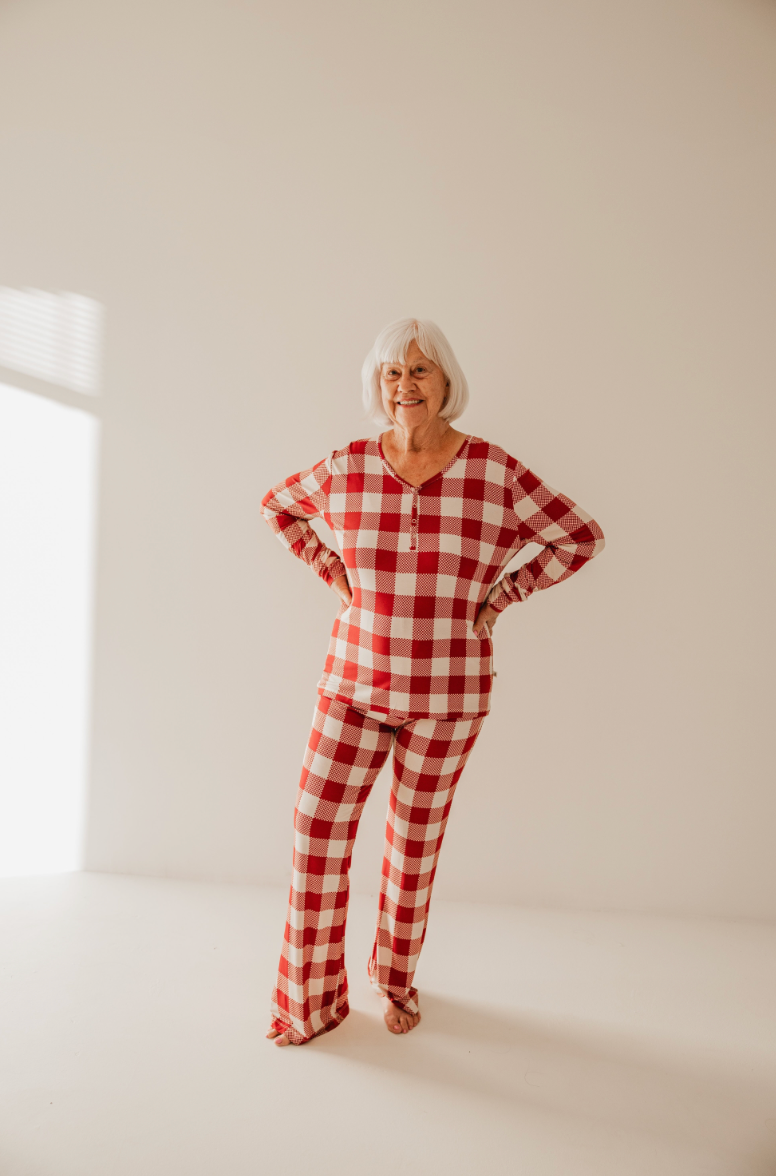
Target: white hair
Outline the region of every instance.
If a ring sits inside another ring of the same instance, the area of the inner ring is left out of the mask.
[[[433,321],[408,318],[391,323],[380,332],[362,367],[363,401],[367,416],[380,425],[393,423],[383,410],[380,383],[382,363],[404,363],[411,343],[415,340],[423,354],[441,368],[449,382],[447,400],[439,414],[442,419],[452,421],[461,416],[467,407],[469,396],[468,383],[449,342],[439,327]]]

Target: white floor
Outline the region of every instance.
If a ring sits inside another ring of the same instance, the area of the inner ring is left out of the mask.
[[[258,1174],[516,1173],[532,1176],[768,1176],[776,1172],[776,928],[767,925],[676,920],[435,903],[419,975],[423,1021],[416,1031],[398,1040],[387,1035],[365,976],[375,900],[354,897],[348,936],[352,1014],[340,1028],[305,1048],[278,1050],[263,1037],[286,900],[282,891],[92,874],[1,881],[0,1172],[3,1176],[243,1176]]]

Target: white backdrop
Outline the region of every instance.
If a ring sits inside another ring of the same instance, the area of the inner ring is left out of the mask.
[[[439,897],[773,918],[776,913],[769,659],[772,655],[772,449],[776,80],[776,10],[755,0],[552,0],[548,3],[335,0],[282,5],[236,0],[137,0],[133,3],[41,2],[5,5],[0,15],[1,283],[86,293],[106,305],[92,763],[86,864],[91,869],[197,878],[282,882],[289,877],[293,801],[336,598],[273,539],[258,510],[268,487],[370,429],[360,416],[358,368],[379,327],[402,315],[433,317],[447,333],[471,382],[472,404],[460,427],[498,442],[588,509],[605,528],[607,551],[578,577],[507,611],[497,628],[495,705],[458,792],[438,875]],[[355,855],[354,885],[376,890],[388,779],[383,776],[367,809]]]

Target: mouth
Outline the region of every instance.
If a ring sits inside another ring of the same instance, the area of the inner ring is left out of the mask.
[[[416,406],[423,403],[423,399],[411,399],[403,399],[396,402],[397,406],[402,407],[411,407]]]

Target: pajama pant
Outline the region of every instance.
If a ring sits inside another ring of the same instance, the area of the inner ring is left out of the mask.
[[[404,720],[399,716],[363,712],[323,695],[319,698],[304,763],[296,805],[293,875],[283,950],[272,1002],[273,1026],[296,1045],[336,1027],[348,1013],[348,988],[344,957],[344,938],[349,892],[349,867],[358,824],[366,799],[394,744],[394,772],[388,815],[375,941],[368,968],[372,985],[406,1013],[418,1012],[413,978],[425,934],[432,886],[455,787],[485,718]]]

